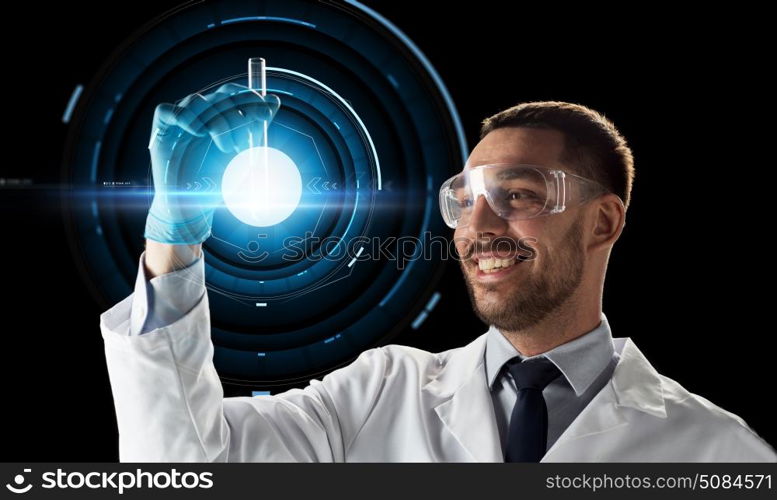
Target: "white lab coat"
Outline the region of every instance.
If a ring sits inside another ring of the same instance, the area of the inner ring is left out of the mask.
[[[214,367],[207,293],[195,308],[175,323],[138,336],[128,336],[132,295],[101,315],[101,329],[118,422],[120,461],[230,462],[234,461],[355,462],[504,461],[483,362],[486,333],[465,346],[436,354],[397,344],[366,350],[351,363],[309,383],[307,387],[273,395],[224,398],[220,380]],[[616,349],[621,356],[612,378],[545,454],[541,462],[777,461],[777,454],[741,418],[684,389],[678,382],[657,373],[630,338],[614,338]]]

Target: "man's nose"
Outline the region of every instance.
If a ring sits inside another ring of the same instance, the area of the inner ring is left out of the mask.
[[[506,232],[508,226],[507,222],[496,214],[491,208],[484,195],[479,195],[476,200],[471,215],[469,223],[470,230],[480,235],[500,235]]]

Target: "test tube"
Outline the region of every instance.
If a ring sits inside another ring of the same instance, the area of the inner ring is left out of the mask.
[[[263,143],[261,169],[264,177],[260,196],[261,204],[252,206],[255,217],[258,210],[264,211],[268,209],[270,204],[269,197],[269,185],[270,181],[269,176],[268,153],[268,120],[262,120],[263,132]],[[258,91],[262,97],[266,97],[266,63],[264,58],[249,58],[248,63],[248,88],[254,91]],[[252,164],[257,164],[254,152],[254,145],[253,134],[249,133],[249,143],[251,159]],[[251,169],[250,179],[251,185],[255,185],[256,168]]]
[[[266,96],[266,63],[264,58],[250,58],[248,62],[248,85],[251,90],[259,90],[262,96]]]
[[[264,58],[249,58],[248,63],[248,89],[259,91],[259,93],[262,97],[266,96],[266,62]],[[263,120],[263,145],[266,149],[268,145],[268,132],[267,134],[268,125],[267,120]],[[251,136],[251,142],[250,147],[253,147],[253,137]]]

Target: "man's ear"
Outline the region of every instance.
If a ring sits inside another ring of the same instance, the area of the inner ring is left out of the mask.
[[[612,247],[619,237],[625,225],[625,208],[621,199],[616,194],[608,193],[598,198],[592,205],[593,215],[593,228],[591,234],[590,244],[591,250],[600,247]]]

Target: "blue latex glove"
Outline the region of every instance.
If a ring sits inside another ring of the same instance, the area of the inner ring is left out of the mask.
[[[156,107],[149,146],[154,187],[154,196],[146,221],[144,238],[168,244],[199,244],[210,236],[214,210],[221,201],[218,183],[223,172],[202,172],[203,156],[207,149],[215,146],[221,153],[234,155],[252,146],[256,147],[263,144],[263,120],[271,121],[280,107],[280,99],[271,93],[261,97],[260,92],[232,82],[207,95],[190,94],[177,105],[162,103]]]

